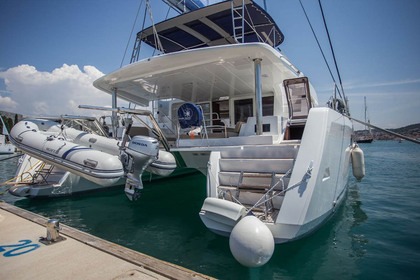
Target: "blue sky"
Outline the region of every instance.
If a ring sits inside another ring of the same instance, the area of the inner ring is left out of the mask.
[[[130,34],[141,0],[76,0],[68,1],[46,0],[0,0],[0,27],[0,110],[16,112],[26,114],[89,114],[76,108],[78,104],[109,105],[111,101],[110,96],[94,89],[91,84],[96,78],[119,68],[128,43],[128,49],[123,65],[127,64],[130,58],[135,33],[140,30],[141,20],[136,23],[134,34]],[[322,0],[323,6],[345,90],[350,102],[352,116],[363,119],[363,96],[367,97],[371,122],[383,128],[393,128],[420,122],[420,1],[416,0]],[[333,84],[303,13],[298,0],[266,0],[269,11],[286,37],[280,48],[284,53],[312,82],[318,93],[320,104],[325,104],[333,90]],[[317,0],[302,0],[327,56],[332,64]],[[159,0],[150,0],[155,23],[165,17],[168,8]]]

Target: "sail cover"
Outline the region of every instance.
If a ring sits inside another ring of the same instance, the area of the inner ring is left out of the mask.
[[[234,24],[242,24],[233,18],[232,5],[238,7],[242,6],[242,1],[245,4],[243,17],[245,24],[243,25],[244,35],[241,42],[245,43],[250,42],[264,42],[274,47],[280,45],[285,38],[272,18],[266,11],[251,0],[232,1],[225,1],[189,12],[159,23],[154,26],[159,39],[157,40],[152,26],[141,31],[137,34],[137,38],[151,46],[166,53],[169,53],[189,49],[237,43],[235,39]],[[236,28],[236,36],[240,32],[241,28]],[[159,40],[162,48],[159,48]]]

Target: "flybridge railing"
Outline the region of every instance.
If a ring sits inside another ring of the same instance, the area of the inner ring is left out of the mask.
[[[202,1],[198,0],[163,0],[163,2],[164,2],[169,6],[180,13],[184,13],[187,12],[201,8],[205,6]]]
[[[205,7],[206,6],[226,1],[227,0],[163,0],[166,4],[172,8],[180,13],[184,13],[188,12]]]

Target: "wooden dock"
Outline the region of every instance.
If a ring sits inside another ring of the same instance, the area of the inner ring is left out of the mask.
[[[61,230],[59,234],[66,239],[49,245],[42,244],[39,239],[47,236],[46,226],[48,219],[41,216],[0,201],[0,279],[101,279],[213,279],[213,278],[187,269],[146,255],[99,238],[60,223]]]

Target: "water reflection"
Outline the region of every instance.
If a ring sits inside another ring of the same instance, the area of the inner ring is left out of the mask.
[[[359,258],[363,257],[366,253],[366,247],[368,240],[364,234],[358,231],[358,226],[365,222],[368,218],[367,214],[363,211],[362,207],[362,201],[361,201],[357,184],[355,184],[349,188],[349,195],[348,204],[350,204],[352,211],[352,220],[350,229],[349,234],[352,240],[352,251],[350,254],[351,257]]]
[[[3,184],[6,183],[4,182],[11,180],[13,178],[16,171],[17,166],[20,154],[16,153],[12,155],[0,155],[0,200],[13,203],[13,202],[21,199],[8,194],[8,190],[9,186]]]

